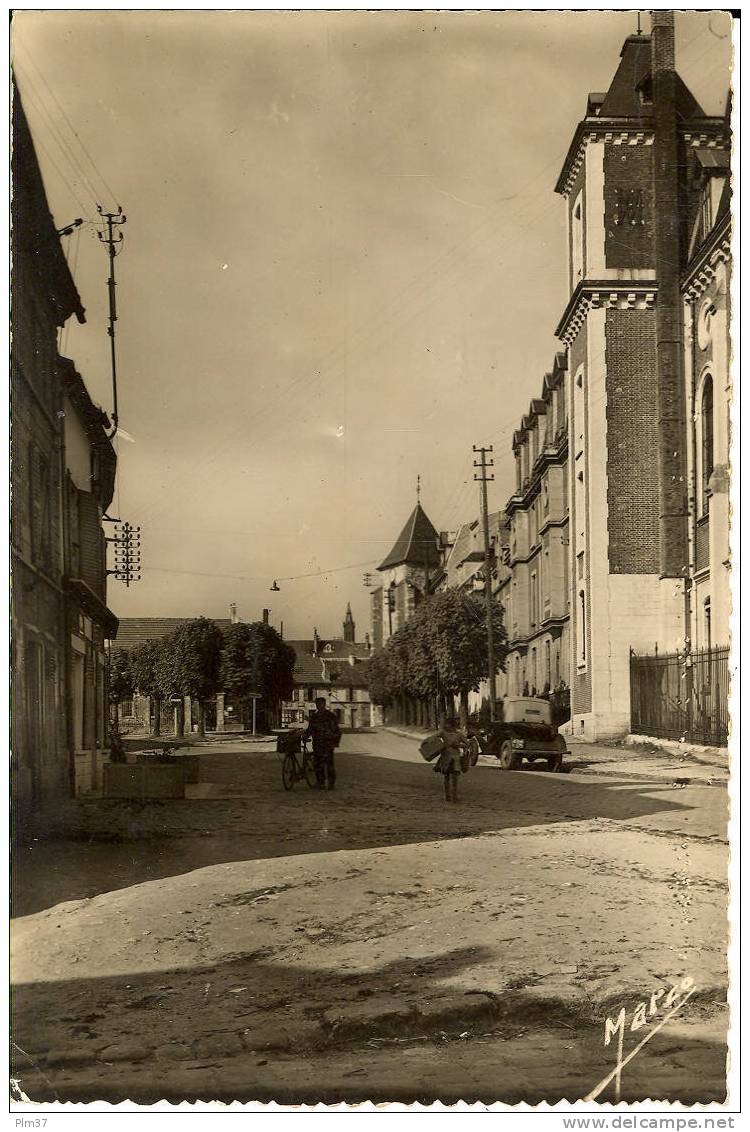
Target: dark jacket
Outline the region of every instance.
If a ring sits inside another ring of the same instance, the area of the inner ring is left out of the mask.
[[[332,750],[340,743],[341,733],[338,722],[334,714],[329,709],[325,708],[321,711],[316,709],[310,716],[304,738],[312,738],[313,750]]]

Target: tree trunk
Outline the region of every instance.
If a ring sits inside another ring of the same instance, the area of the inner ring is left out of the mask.
[[[152,699],[153,710],[152,723],[152,729],[151,733],[153,737],[159,737],[161,733],[161,701],[159,696],[153,696]]]
[[[197,699],[197,734],[201,737],[205,737],[205,707],[202,699]]]
[[[459,720],[461,728],[466,728],[468,724],[469,709],[468,702],[468,690],[462,689],[460,693]]]
[[[119,724],[120,720],[119,711],[119,702],[115,701],[113,705],[114,709],[114,717],[113,721],[117,730],[119,731]]]

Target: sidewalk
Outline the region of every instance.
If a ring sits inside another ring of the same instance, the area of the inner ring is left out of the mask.
[[[692,748],[687,745],[659,746],[644,739],[642,743],[606,744],[592,744],[567,736],[569,751],[564,764],[571,772],[597,776],[653,780],[682,785],[724,785],[729,779],[728,756],[726,750],[701,747]],[[429,733],[415,727],[400,727],[384,726],[383,730],[419,742]],[[491,756],[479,756],[482,765],[495,765],[496,759]]]

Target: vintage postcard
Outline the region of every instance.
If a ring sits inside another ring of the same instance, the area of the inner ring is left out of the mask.
[[[154,1113],[160,1102],[292,1106],[492,1106],[512,1118],[539,1107],[602,1113],[677,1109],[698,1128],[732,1128],[731,987],[729,896],[733,657],[734,424],[733,51],[737,21],[729,11],[519,10],[79,10],[17,10],[12,19],[12,1110],[21,1129],[66,1104]]]

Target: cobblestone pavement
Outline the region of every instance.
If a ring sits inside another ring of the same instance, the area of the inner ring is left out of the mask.
[[[201,778],[211,789],[206,799],[136,805],[93,801],[70,807],[17,853],[14,947],[16,1073],[29,1096],[68,1099],[202,1096],[299,1100],[396,1096],[498,1099],[585,1095],[612,1064],[602,1045],[604,1017],[621,1005],[631,1011],[654,990],[690,976],[698,987],[683,1016],[666,1026],[623,1083],[640,1095],[712,1100],[724,1095],[726,795],[721,787],[685,786],[477,768],[461,780],[459,804],[445,805],[439,776],[410,756],[414,741],[381,734],[348,736],[338,758],[340,787],[334,793],[281,788],[280,763],[273,750],[214,744],[201,755]],[[404,757],[380,757],[402,742]]]

